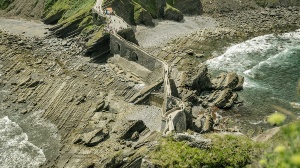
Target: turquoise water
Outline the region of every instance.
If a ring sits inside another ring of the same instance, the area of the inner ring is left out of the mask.
[[[276,35],[271,34],[254,38],[239,44],[234,45],[228,48],[224,54],[217,57],[206,62],[210,71],[214,74],[222,72],[236,72],[245,77],[244,90],[238,93],[239,95],[239,99],[245,101],[243,106],[234,108],[234,111],[238,112],[249,123],[258,123],[265,120],[266,116],[277,110],[275,106],[283,108],[291,112],[297,116],[299,116],[300,109],[296,109],[291,106],[290,102],[300,102],[300,96],[297,90],[298,82],[300,82],[300,29],[293,32]],[[291,115],[288,119],[292,119]]]

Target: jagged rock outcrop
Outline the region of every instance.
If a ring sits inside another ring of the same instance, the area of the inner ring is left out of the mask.
[[[92,131],[80,134],[79,134],[77,138],[75,138],[74,143],[75,144],[82,144],[89,147],[94,146],[105,140],[105,138],[107,138],[109,134],[107,129],[101,128],[100,128]]]
[[[234,103],[238,97],[237,93],[233,93],[231,89],[227,88],[223,90],[218,90],[213,92],[208,99],[208,101],[213,103],[213,105],[218,106],[216,107],[224,109],[228,108],[231,108],[234,104]]]
[[[193,130],[200,133],[204,133],[209,132],[213,130],[214,120],[213,121],[213,116],[210,110],[207,110],[203,113],[200,112],[198,116],[193,120],[193,124],[192,126]]]
[[[110,0],[112,1],[104,1],[104,4],[101,6],[105,8],[108,7],[112,7],[114,11],[116,14],[117,15],[124,19],[128,24],[133,25],[135,24],[134,17],[134,4],[130,1],[114,0]]]
[[[119,135],[120,139],[129,140],[137,140],[139,138],[139,134],[143,132],[147,128],[143,121],[139,120],[135,120],[137,121],[130,121],[123,124],[123,126],[122,130],[118,131],[121,133]]]
[[[222,90],[228,88],[232,89],[234,91],[238,91],[243,89],[244,77],[236,74],[237,73],[223,73],[216,78],[212,80],[212,88],[216,90]]]
[[[119,35],[126,40],[136,44],[138,45],[138,41],[136,40],[134,30],[131,28],[126,28],[128,29],[123,29],[119,31],[118,32]]]
[[[170,20],[179,21],[183,20],[183,14],[177,9],[167,4],[167,5],[164,11],[164,16],[163,18],[167,20]]]
[[[193,90],[197,91],[198,94],[206,90],[209,90],[211,87],[211,83],[210,78],[208,74],[208,70],[206,65],[202,64],[197,67],[190,68],[190,69],[186,71],[181,74],[180,80],[178,84],[178,90],[180,94],[184,93],[183,90],[184,89]],[[191,95],[194,93],[192,92],[191,92],[186,93]]]
[[[202,8],[202,4],[200,0],[181,0],[179,1],[174,1],[173,7],[174,7],[179,10],[184,14],[191,15],[198,15],[202,14],[203,10]]]
[[[146,26],[154,26],[154,23],[152,21],[152,17],[150,13],[139,4],[138,4],[135,2],[133,2],[134,6],[134,19],[136,24],[144,24]]]

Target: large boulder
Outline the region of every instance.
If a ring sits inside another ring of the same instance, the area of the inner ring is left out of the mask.
[[[77,135],[77,136],[74,141],[74,144],[82,144],[86,146],[95,146],[99,144],[99,143],[103,141],[107,138],[109,134],[107,129],[101,128],[88,132],[84,133]]]
[[[152,18],[151,14],[140,5],[138,3],[134,2],[133,1],[134,5],[134,19],[136,24],[144,24],[146,26],[154,26],[154,23],[152,22]]]
[[[178,1],[174,1],[174,4],[172,6],[179,10],[184,14],[191,15],[198,15],[202,14],[203,11],[201,1],[199,0],[182,0]]]
[[[172,113],[167,116],[166,126],[164,131],[163,133],[167,135],[168,134],[172,133],[173,131],[177,133],[181,133],[186,131],[187,124],[186,123],[186,116],[184,112],[185,111],[179,110]]]
[[[138,41],[136,39],[134,31],[132,28],[126,28],[128,29],[123,29],[119,31],[118,32],[119,35],[126,40],[136,44],[138,45]]]
[[[239,75],[235,73],[223,73],[216,78],[212,80],[212,88],[216,90],[222,90],[227,88],[231,89],[235,91],[241,90],[243,89],[244,77]]]
[[[143,132],[147,128],[143,121],[141,120],[131,120],[133,121],[129,121],[123,124],[123,127],[121,131],[120,129],[119,139],[135,141],[136,140],[139,138],[139,134]]]
[[[211,88],[211,83],[210,78],[208,74],[208,70],[206,65],[202,64],[197,67],[193,67],[186,71],[182,73],[180,80],[179,87],[184,88],[191,90],[196,90],[198,94]]]
[[[225,109],[230,108],[232,107],[237,99],[238,95],[235,93],[233,93],[231,89],[227,88],[223,90],[218,90],[213,92],[208,99],[209,102],[212,102],[212,105],[214,105],[218,107],[219,108]]]
[[[166,8],[165,6],[164,15],[164,19],[169,20],[179,21],[183,20],[183,14],[177,9],[167,4]]]

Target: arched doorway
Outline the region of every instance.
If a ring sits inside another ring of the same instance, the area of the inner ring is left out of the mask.
[[[122,54],[121,53],[121,45],[117,42],[115,43],[116,49],[115,47],[116,53]]]
[[[130,56],[130,59],[128,60],[133,61],[137,62],[138,60],[138,56],[136,52],[132,52]]]

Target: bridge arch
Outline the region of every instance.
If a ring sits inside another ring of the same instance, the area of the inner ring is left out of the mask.
[[[138,62],[136,61],[138,61],[138,57],[137,53],[133,51],[130,55],[130,56],[129,60],[132,61]]]
[[[119,42],[115,41],[114,48],[115,53],[121,54],[121,46]]]

